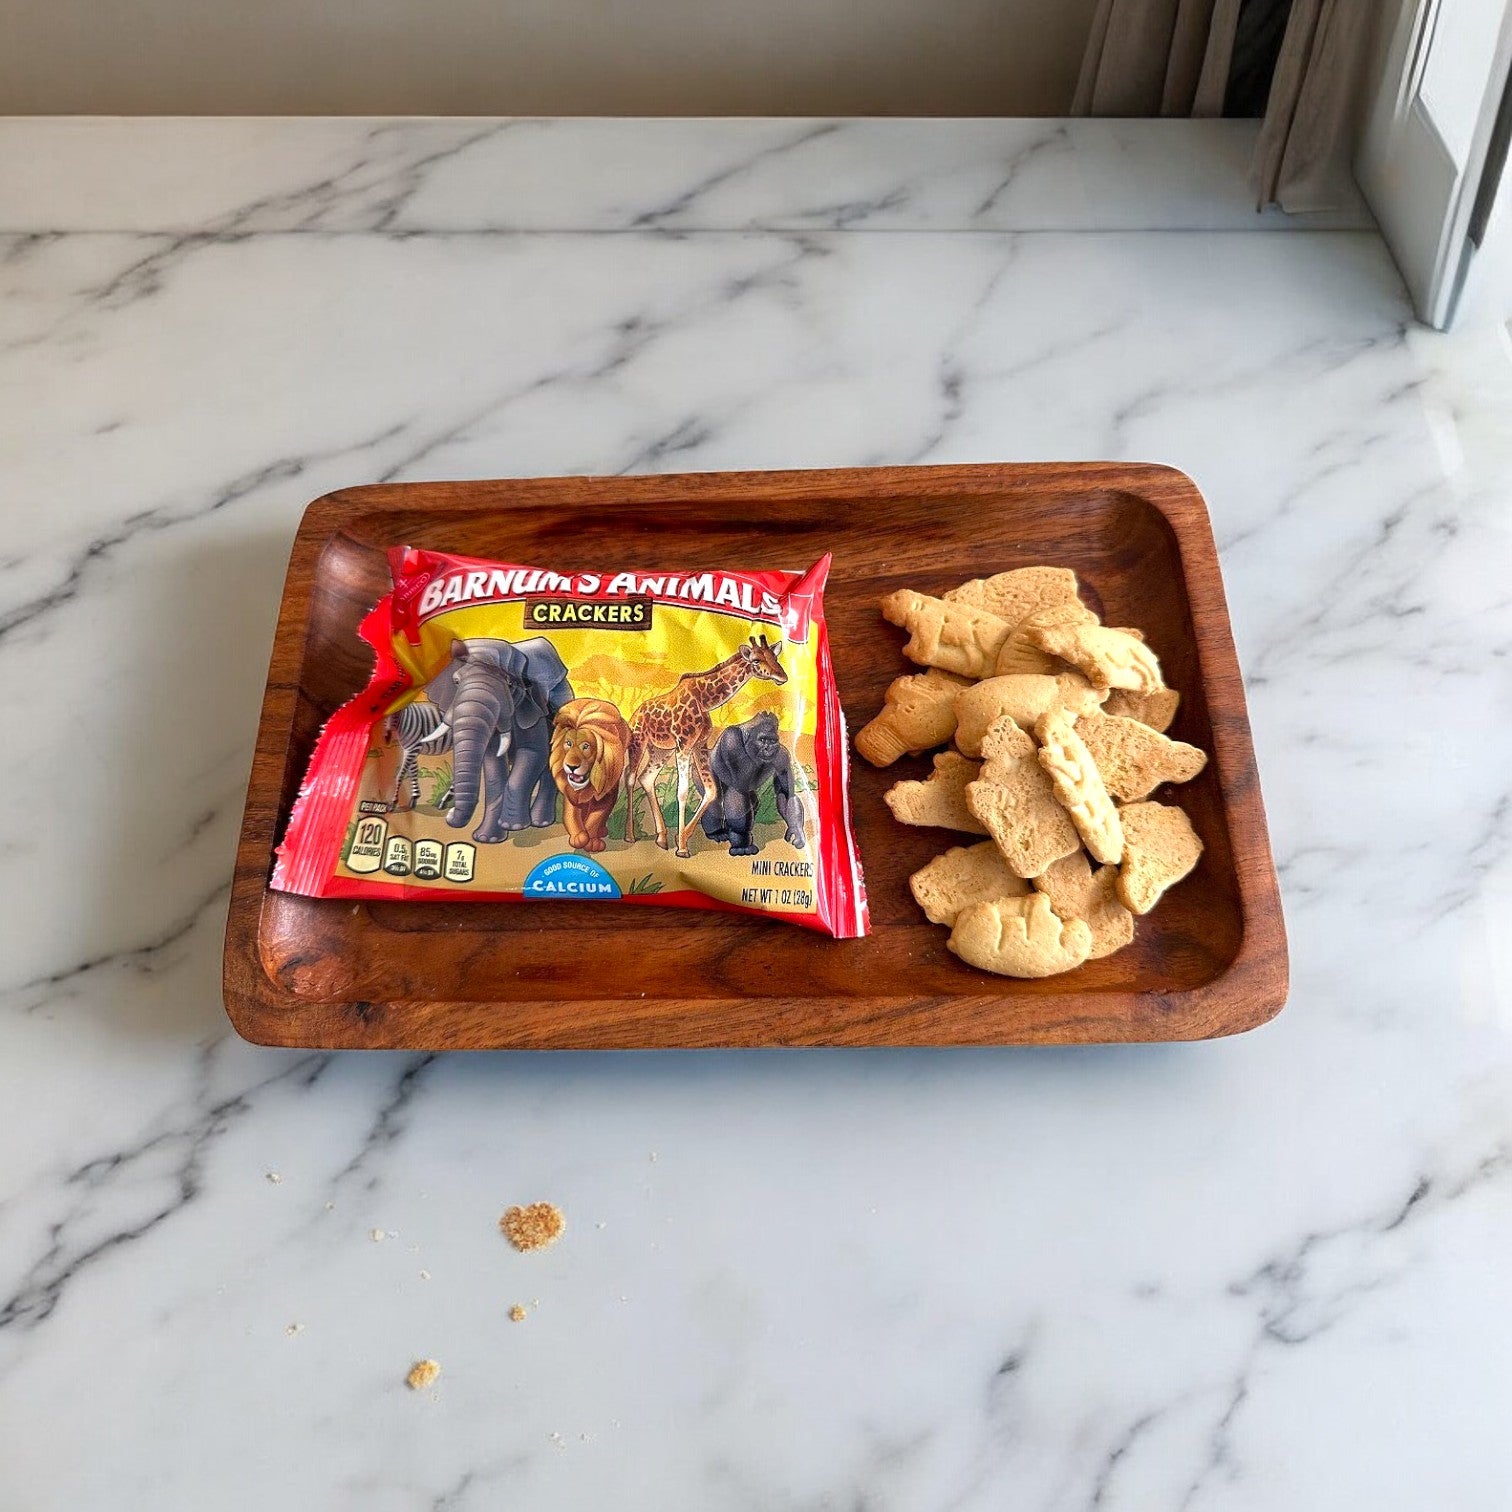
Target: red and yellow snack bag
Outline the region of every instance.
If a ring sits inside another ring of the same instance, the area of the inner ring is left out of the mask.
[[[316,897],[403,899],[566,899],[668,904],[772,915],[846,939],[868,932],[865,888],[849,816],[847,739],[833,675],[822,604],[829,556],[805,572],[667,572],[547,570],[400,547],[389,553],[395,584],[359,627],[377,657],[368,687],[333,715],[320,735],[278,854],[272,887]]]

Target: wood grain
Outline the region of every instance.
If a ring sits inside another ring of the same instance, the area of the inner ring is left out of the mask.
[[[1285,1002],[1288,970],[1283,922],[1240,679],[1207,510],[1192,481],[1168,468],[1114,464],[979,466],[387,485],[340,491],[309,506],[295,541],[281,606],[238,852],[223,962],[225,1005],[238,1032],[257,1043],[291,1046],[423,1048],[1001,1044],[1193,1039],[1237,1033],[1270,1019]],[[676,910],[549,902],[404,904],[314,900],[268,891],[271,857],[322,720],[365,683],[371,655],[354,633],[360,617],[389,586],[383,549],[399,542],[560,569],[804,567],[828,549],[836,558],[826,601],[841,696],[852,731],[874,714],[891,679],[908,668],[876,602],[902,585],[937,594],[967,577],[1042,562],[1073,566],[1105,622],[1143,627],[1183,701],[1172,735],[1211,752],[1209,768],[1179,794],[1207,848],[1198,870],[1141,923],[1134,945],[1065,976],[1027,983],[989,977],[958,963],[909,897],[907,876],[955,840],[943,831],[911,830],[893,823],[881,795],[899,776],[924,774],[927,758],[880,770],[855,762],[852,799],[873,917],[869,939],[838,943],[783,923]]]

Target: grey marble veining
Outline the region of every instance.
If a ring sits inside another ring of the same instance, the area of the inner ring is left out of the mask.
[[[11,820],[1,831],[0,1075],[8,1116],[0,1157],[0,1508],[614,1508],[1288,1512],[1358,1508],[1505,1512],[1512,1483],[1512,873],[1509,367],[1504,332],[1420,333],[1382,245],[1357,212],[1303,225],[1253,217],[1235,123],[1162,134],[1137,123],[23,122],[0,123],[0,672],[11,691]],[[287,544],[305,501],[343,483],[417,478],[1075,457],[1159,459],[1193,474],[1214,511],[1293,942],[1293,1002],[1266,1030],[1217,1045],[1038,1052],[431,1057],[285,1054],[242,1045],[222,1017],[217,978],[227,879]],[[546,1197],[564,1206],[568,1236],[542,1255],[515,1256],[494,1228],[505,1204]],[[422,1355],[444,1366],[431,1393],[409,1394],[402,1375]]]
[[[269,231],[420,231],[865,230],[1295,229],[1299,222],[1270,209],[1258,214],[1246,177],[1258,129],[1255,121],[959,119],[934,121],[761,119],[174,119],[0,118],[0,229],[49,233],[59,230],[168,231],[195,238]],[[1309,228],[1366,228],[1373,223],[1354,195],[1336,209],[1300,218]]]

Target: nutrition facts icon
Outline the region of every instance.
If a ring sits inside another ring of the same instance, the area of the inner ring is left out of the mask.
[[[473,881],[475,872],[476,846],[465,842],[455,842],[445,846],[444,874],[447,881],[466,883]]]
[[[411,869],[412,851],[411,842],[403,836],[395,835],[388,838],[384,857],[383,870],[390,875],[399,876],[408,875]]]
[[[384,864],[387,823],[384,819],[367,817],[359,820],[353,833],[346,859],[347,866],[353,873],[364,874],[377,872]]]
[[[428,839],[421,839],[414,844],[414,874],[417,879],[424,881],[438,880],[442,876],[444,848],[440,842]]]

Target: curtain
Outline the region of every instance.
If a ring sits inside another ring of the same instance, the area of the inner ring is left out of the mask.
[[[1234,44],[1224,108],[1224,116],[1244,118],[1263,118],[1290,10],[1291,0],[1242,0]]]
[[[1355,114],[1363,61],[1369,51],[1373,8],[1369,0],[1294,0],[1277,63],[1252,170],[1260,204],[1276,203],[1289,212],[1325,209],[1337,204],[1342,186],[1349,182]]]
[[[1240,85],[1236,72],[1236,38],[1239,72],[1252,71],[1255,48],[1266,52],[1281,37],[1251,175],[1261,204],[1276,203],[1291,212],[1327,208],[1337,203],[1348,175],[1362,60],[1368,52],[1375,6],[1372,0],[1098,0],[1072,108],[1074,116],[1215,116],[1258,95],[1253,78],[1246,78],[1230,100],[1230,84]]]
[[[1098,0],[1073,106],[1073,114],[1101,116],[1217,116],[1222,115],[1241,0]]]

